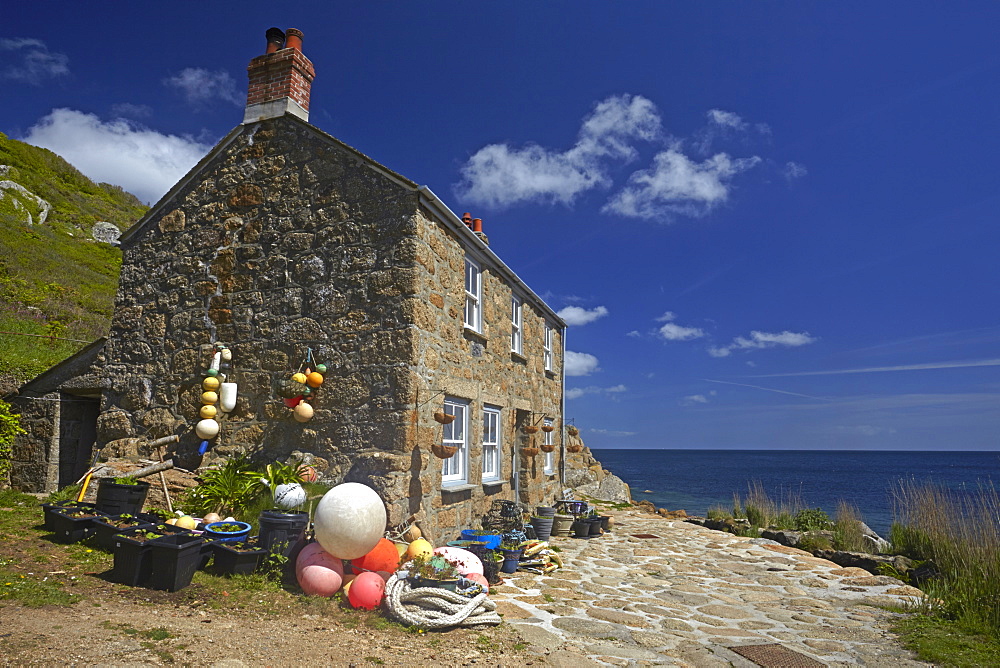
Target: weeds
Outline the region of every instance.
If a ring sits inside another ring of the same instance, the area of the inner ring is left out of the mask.
[[[842,500],[838,504],[833,525],[834,544],[837,549],[846,551],[870,553],[872,544],[865,536],[862,526],[862,522],[860,514],[856,507]]]
[[[903,481],[893,490],[896,521],[890,533],[894,549],[913,559],[932,561],[941,574],[922,585],[931,598],[939,602],[933,611],[967,631],[1000,639],[1000,496],[992,485],[984,485],[975,493],[960,494],[929,484],[918,484],[914,481]]]

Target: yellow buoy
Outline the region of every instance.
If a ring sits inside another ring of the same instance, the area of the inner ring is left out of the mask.
[[[217,390],[220,386],[220,380],[216,377],[208,377],[203,380],[202,386],[203,390],[208,391],[213,391]]]
[[[419,556],[430,557],[433,553],[433,547],[425,538],[418,538],[410,543],[407,549],[406,555],[409,560]]]
[[[206,404],[201,407],[199,413],[200,417],[205,419],[209,419],[214,418],[217,414],[217,410],[215,406],[210,404]]]
[[[203,404],[213,404],[217,403],[218,399],[218,394],[214,391],[205,391],[201,396],[201,400]]]
[[[306,375],[303,373],[299,372],[292,375],[291,380],[300,383],[305,384],[307,380]]]

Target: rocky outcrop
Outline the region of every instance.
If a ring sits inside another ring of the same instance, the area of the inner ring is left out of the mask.
[[[629,486],[617,476],[603,468],[600,462],[596,459],[578,434],[567,434],[566,485],[574,490],[578,497],[589,497],[619,503],[633,503]],[[572,452],[578,448],[580,452]]]
[[[13,208],[25,216],[25,222],[29,225],[36,223],[44,225],[52,206],[46,201],[14,181],[3,179],[0,183],[0,200],[9,199]],[[32,204],[37,216],[37,221],[33,218],[32,211],[28,209]]]
[[[91,235],[94,240],[99,242],[108,243],[114,245],[118,245],[121,232],[118,227],[111,223],[106,221],[97,221],[94,225],[91,231]]]

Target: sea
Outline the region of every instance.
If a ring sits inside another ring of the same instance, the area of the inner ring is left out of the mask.
[[[893,520],[893,489],[902,481],[930,482],[960,494],[977,492],[981,485],[1000,485],[1000,452],[747,450],[639,449],[591,449],[603,466],[629,484],[634,500],[648,500],[659,508],[684,509],[690,515],[706,515],[709,508],[716,505],[731,510],[735,493],[746,498],[749,487],[758,481],[771,498],[777,501],[795,496],[808,508],[821,508],[833,517],[840,499],[853,504],[870,527],[885,537]]]

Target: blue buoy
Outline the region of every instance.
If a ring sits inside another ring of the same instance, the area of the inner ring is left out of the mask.
[[[203,440],[199,448],[199,455],[204,455],[209,450],[210,445],[208,440]]]

